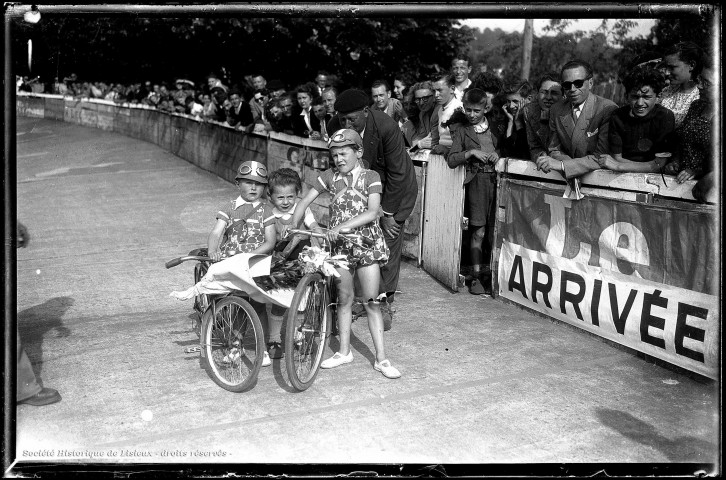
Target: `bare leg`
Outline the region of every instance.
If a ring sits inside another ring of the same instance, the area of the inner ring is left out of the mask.
[[[352,320],[351,309],[354,298],[354,294],[353,277],[349,270],[338,268],[337,270],[341,276],[335,279],[338,296],[337,315],[339,336],[340,344],[339,353],[346,356],[350,353],[350,333]]]
[[[356,275],[360,281],[362,297],[364,301],[364,305],[367,312],[369,328],[376,353],[376,360],[380,362],[386,359],[383,336],[383,321],[379,303],[377,299],[380,279],[380,269],[378,263],[363,267],[359,267],[356,272]]]

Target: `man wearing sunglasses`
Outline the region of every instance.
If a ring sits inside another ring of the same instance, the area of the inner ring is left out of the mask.
[[[551,133],[548,146],[549,154],[539,157],[536,161],[538,168],[546,173],[553,171],[560,171],[567,180],[600,168],[596,160],[600,154],[608,153],[608,127],[610,118],[617,105],[613,102],[591,92],[593,72],[589,64],[579,60],[567,62],[561,69],[562,88],[566,99],[554,104],[550,109],[549,123]]]
[[[249,103],[252,114],[254,120],[257,124],[266,122],[265,111],[269,97],[269,92],[265,89],[258,89],[254,91],[253,96]]]

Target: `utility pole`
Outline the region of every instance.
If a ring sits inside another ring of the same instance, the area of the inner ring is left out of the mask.
[[[525,19],[525,23],[523,37],[522,60],[522,78],[529,79],[531,66],[531,58],[533,39],[533,19]]]

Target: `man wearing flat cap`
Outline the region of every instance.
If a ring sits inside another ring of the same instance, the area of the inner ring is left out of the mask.
[[[337,115],[330,120],[326,130],[333,133],[341,128],[350,128],[359,133],[363,139],[364,152],[362,160],[366,167],[379,173],[383,186],[381,205],[383,216],[379,219],[390,254],[388,262],[381,267],[381,282],[380,293],[386,295],[386,302],[380,302],[385,320],[393,311],[389,306],[393,301],[398,282],[403,241],[403,224],[412,212],[417,198],[418,187],[412,161],[405,147],[403,136],[397,122],[384,112],[369,109],[371,102],[368,94],[360,90],[352,89],[342,92],[337,98],[334,105]]]

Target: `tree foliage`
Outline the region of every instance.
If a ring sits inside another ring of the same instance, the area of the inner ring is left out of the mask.
[[[645,55],[657,56],[663,49],[680,41],[691,40],[707,49],[714,46],[714,38],[711,32],[711,23],[713,19],[713,9],[703,9],[701,15],[685,15],[678,18],[658,18],[649,36],[632,38],[628,35],[638,22],[631,19],[603,19],[600,25],[592,31],[565,32],[573,25],[573,19],[553,19],[544,27],[545,35],[534,37],[532,49],[530,79],[534,80],[549,71],[558,72],[565,62],[577,58],[590,63],[597,76],[604,78],[620,76],[637,59]],[[475,29],[472,50],[474,64],[481,63],[494,70],[501,70],[505,81],[519,80],[522,69],[522,32],[507,33],[498,28],[494,29],[485,28],[483,32]]]
[[[241,83],[246,75],[261,73],[270,79],[278,78],[290,87],[313,79],[320,70],[336,75],[344,86],[364,87],[381,78],[392,82],[394,74],[405,73],[413,79],[422,79],[449,68],[451,58],[458,53],[469,53],[475,65],[482,64],[493,70],[501,69],[506,80],[521,77],[522,32],[505,33],[494,24],[482,31],[462,26],[452,19],[414,18],[245,18],[241,17],[167,18],[127,16],[110,18],[45,14],[39,24],[31,25],[18,21],[13,23],[13,53],[16,73],[27,74],[27,40],[32,38],[34,49],[33,73],[48,80],[75,72],[81,79],[128,82],[149,79],[158,81],[184,77],[199,81],[212,71],[223,75],[230,84]],[[657,52],[679,41],[691,40],[706,47],[715,42],[710,30],[714,9],[702,8],[701,14],[659,19],[648,37],[629,38],[628,34],[637,23],[629,19],[606,19],[593,31],[565,32],[574,22],[569,19],[552,19],[545,28],[546,35],[533,37],[531,79],[550,71],[558,71],[565,61],[578,57],[592,64],[595,71],[604,76],[615,75],[645,52]]]
[[[95,18],[45,15],[36,26],[16,21],[13,49],[15,67],[18,74],[27,71],[25,48],[28,37],[34,40],[34,74],[49,77],[66,75],[74,71],[82,79],[112,81],[167,80],[182,76],[198,81],[211,72],[226,71],[231,83],[240,82],[246,74],[261,73],[269,78],[279,78],[289,86],[312,80],[320,69],[338,76],[344,85],[364,86],[381,77],[392,82],[394,74],[405,72],[415,79],[447,68],[456,52],[466,50],[473,33],[468,27],[458,28],[457,20],[420,18],[216,18],[153,18],[131,17]]]

